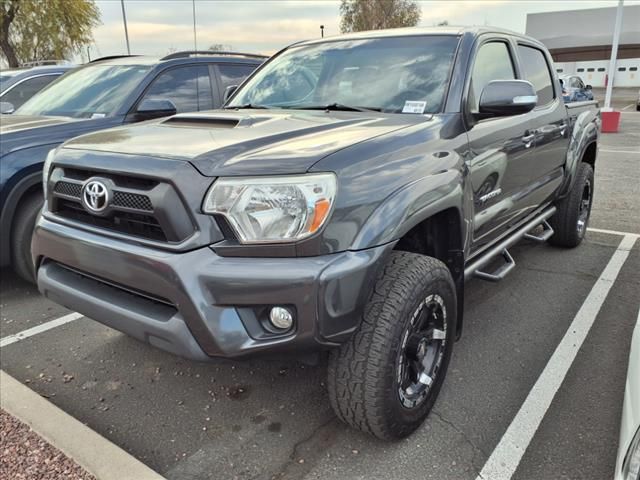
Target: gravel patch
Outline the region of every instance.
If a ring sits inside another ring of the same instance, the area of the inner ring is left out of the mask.
[[[51,445],[36,433],[28,426],[3,410],[0,410],[0,466],[0,479],[25,480],[96,480],[94,476],[90,474],[68,457]]]

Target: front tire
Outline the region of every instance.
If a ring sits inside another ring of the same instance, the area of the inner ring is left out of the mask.
[[[22,200],[15,214],[15,218],[11,234],[11,243],[12,265],[16,273],[25,280],[31,283],[35,283],[35,276],[33,263],[31,255],[31,241],[37,217],[43,205],[43,198],[42,193],[38,192],[30,195]]]
[[[575,182],[569,194],[557,203],[557,212],[550,218],[549,222],[555,233],[548,241],[553,245],[572,248],[580,244],[586,233],[593,200],[594,184],[594,174],[592,166],[581,161],[577,169]]]
[[[437,259],[407,252],[394,251],[377,280],[358,329],[348,342],[330,353],[328,371],[328,388],[332,407],[340,419],[351,426],[385,440],[399,439],[408,436],[422,424],[433,406],[443,383],[453,348],[457,319],[455,286],[448,267]]]

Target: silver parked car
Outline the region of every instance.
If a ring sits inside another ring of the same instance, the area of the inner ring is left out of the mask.
[[[0,101],[2,105],[0,113],[11,113],[18,108],[33,96],[63,74],[75,66],[71,64],[66,64],[62,65],[24,66],[19,68],[3,70],[0,74]]]

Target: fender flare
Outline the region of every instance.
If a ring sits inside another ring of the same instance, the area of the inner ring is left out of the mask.
[[[353,242],[350,250],[360,250],[396,241],[400,239],[414,227],[427,219],[447,209],[454,208],[461,212],[464,194],[461,171],[454,169],[449,169],[417,180],[394,192],[370,215]],[[461,215],[461,234],[464,239],[464,222]]]
[[[573,144],[575,144],[575,154],[567,154],[565,181],[561,187],[558,194],[558,198],[564,198],[571,190],[575,181],[577,169],[587,150],[592,144],[595,144],[597,149],[598,135],[598,126],[594,123],[590,123],[584,130],[584,134],[579,138],[575,140],[572,139],[568,152],[574,151]]]
[[[457,211],[458,223],[455,228],[459,230],[459,245],[454,245],[449,249],[446,262],[451,272],[456,287],[458,319],[456,333],[456,339],[461,337],[464,313],[464,267],[465,259],[464,246],[467,233],[467,225],[462,214],[465,195],[462,171],[455,169],[450,169],[420,179],[393,193],[370,216],[353,243],[352,249],[357,250],[385,244],[395,244],[412,229],[426,220],[448,210]]]

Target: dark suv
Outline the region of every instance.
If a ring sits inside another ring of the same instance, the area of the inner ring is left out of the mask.
[[[28,280],[34,279],[30,257],[30,241],[36,217],[42,205],[41,172],[47,153],[66,140],[81,134],[116,126],[180,113],[213,109],[221,107],[226,87],[240,83],[267,57],[249,54],[225,52],[177,52],[160,59],[140,56],[124,56],[104,58],[90,63],[69,72],[18,108],[13,115],[2,115],[0,132],[0,266],[12,265],[19,275]]]

